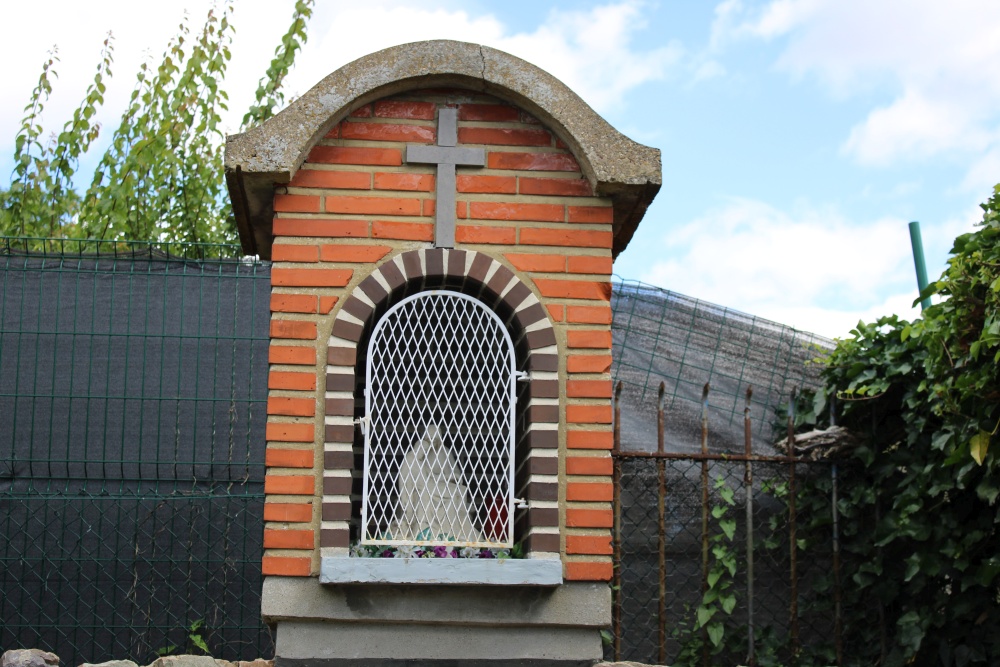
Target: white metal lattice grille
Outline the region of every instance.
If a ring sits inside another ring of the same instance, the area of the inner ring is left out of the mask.
[[[513,542],[514,349],[510,336],[497,315],[476,299],[454,291],[426,291],[409,297],[392,307],[374,327],[367,362],[362,544],[510,547]]]

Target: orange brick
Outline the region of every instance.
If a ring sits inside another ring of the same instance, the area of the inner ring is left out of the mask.
[[[270,337],[288,339],[315,340],[317,335],[316,323],[307,321],[273,320],[270,323]]]
[[[316,362],[316,352],[314,348],[306,346],[293,346],[271,345],[268,352],[268,363],[273,364],[306,365],[314,365]]]
[[[315,435],[315,428],[313,424],[281,423],[272,423],[266,423],[266,432],[265,437],[268,442],[313,442]]]
[[[350,245],[329,244],[321,246],[320,253],[320,260],[330,262],[353,263],[371,263],[380,260],[392,249],[388,246]]]
[[[365,165],[396,166],[402,165],[402,155],[400,149],[358,147],[314,146],[309,153],[308,161],[316,163]]]
[[[288,495],[314,495],[315,489],[315,478],[311,475],[265,475],[265,494]]]
[[[389,123],[348,122],[341,126],[341,137],[345,139],[373,141],[383,141],[431,144],[436,142],[436,131],[431,127],[419,125],[394,124]]]
[[[574,230],[535,228],[525,228],[520,230],[520,243],[526,245],[557,246],[593,248],[611,248],[612,240],[612,233],[603,231]]]
[[[375,116],[380,118],[434,120],[436,111],[436,104],[429,102],[407,101],[383,100],[375,103]]]
[[[563,196],[592,196],[593,192],[589,182],[584,179],[558,178],[538,178],[520,177],[519,182],[519,194],[532,195]]]
[[[610,476],[613,472],[613,460],[608,456],[571,456],[566,458],[566,473],[569,475],[605,475]]]
[[[568,344],[570,348],[610,349],[612,344],[612,335],[610,331],[606,330],[570,330],[567,335]]]
[[[571,273],[584,273],[608,275],[611,274],[613,267],[613,261],[611,257],[572,256],[568,258],[568,271]]]
[[[349,269],[295,269],[273,268],[271,274],[272,285],[291,287],[342,287],[348,284],[353,274],[353,270]]]
[[[376,221],[372,225],[372,236],[376,238],[424,241],[433,241],[434,227],[431,223]]]
[[[308,503],[277,503],[265,502],[263,517],[265,521],[298,523],[311,521],[312,517],[312,505]]]
[[[273,202],[274,211],[279,212],[302,212],[315,213],[320,212],[320,198],[317,196],[293,195],[285,194],[275,194]]]
[[[337,302],[339,297],[331,296],[321,296],[319,300],[320,305],[319,312],[323,314],[328,314],[332,309]]]
[[[564,317],[565,308],[561,305],[547,304],[546,307],[548,311],[551,318],[555,321],[559,322],[563,321]]]
[[[311,558],[307,557],[284,557],[265,555],[262,560],[262,575],[289,576],[299,576],[306,577],[311,575]]]
[[[457,176],[457,191],[463,193],[513,194],[515,194],[517,189],[517,179],[513,176],[508,177],[500,176]]]
[[[612,364],[612,357],[609,355],[572,355],[567,358],[567,371],[570,373],[604,373],[609,372]]]
[[[569,206],[567,213],[568,221],[572,223],[613,223],[613,208],[609,206],[602,207],[584,206]]]
[[[540,129],[485,128],[481,127],[459,127],[458,132],[459,143],[468,144],[498,145],[515,146],[550,146],[552,142],[551,136],[546,130]]]
[[[273,312],[316,313],[317,298],[311,295],[289,294],[278,294],[272,293],[270,300],[270,310]]]
[[[573,581],[610,581],[613,574],[613,567],[611,563],[595,562],[567,562],[565,565],[565,579]]]
[[[567,432],[567,448],[572,449],[605,450],[609,450],[613,449],[614,441],[614,434],[610,431],[587,431],[571,430]]]
[[[610,482],[594,483],[574,482],[569,482],[566,486],[566,497],[568,501],[613,501],[613,484]]]
[[[315,400],[311,398],[269,397],[267,403],[267,414],[271,415],[288,416],[297,416],[310,417],[315,415]]]
[[[549,298],[562,298],[585,299],[609,301],[611,294],[611,286],[609,282],[544,279],[539,278],[534,281],[542,295]]]
[[[461,104],[458,108],[458,120],[473,121],[498,122],[517,122],[519,119],[519,111],[516,107],[504,105],[486,104]]]
[[[270,467],[301,468],[312,468],[314,463],[314,454],[312,450],[283,449],[278,449],[268,448],[265,453],[265,466]]]
[[[598,324],[611,324],[612,320],[612,311],[610,306],[567,306],[567,321],[573,323]]]
[[[601,536],[579,535],[566,535],[566,554],[573,554],[602,555],[610,555],[612,552],[611,535]]]
[[[330,139],[336,139],[340,137],[340,125],[343,123],[339,123],[331,128],[324,137]]]
[[[319,250],[318,246],[312,245],[302,245],[274,244],[272,247],[272,261],[301,262],[314,262],[318,261],[319,255]]]
[[[568,423],[581,424],[610,424],[612,421],[612,409],[611,405],[569,405],[566,409],[566,418]]]
[[[566,387],[568,397],[583,398],[611,398],[612,394],[612,384],[611,380],[567,380]]]
[[[273,233],[275,237],[286,236],[297,237],[368,237],[368,222],[363,220],[328,220],[308,219],[276,218],[273,222]]]
[[[381,172],[374,175],[374,186],[376,190],[415,191],[421,191],[430,192],[434,187],[434,176],[427,174],[395,173],[387,173]]]
[[[566,511],[566,527],[591,528],[612,528],[614,524],[613,512],[609,509],[605,510],[584,509],[576,508],[568,508]]]
[[[305,187],[331,189],[371,190],[371,175],[363,172],[341,171],[335,171],[319,169],[300,169],[288,185],[294,187]]]
[[[546,171],[560,171],[579,172],[580,168],[575,158],[571,155],[563,153],[528,153],[497,151],[491,151],[488,156],[487,161],[488,167],[492,169]]]
[[[387,197],[364,197],[330,196],[325,199],[325,212],[343,214],[416,216],[420,215],[420,199],[406,199]]]
[[[564,209],[563,205],[547,204],[525,204],[501,202],[470,202],[470,217],[476,219],[522,221],[539,221],[560,222],[564,221]]]
[[[511,227],[498,227],[463,225],[458,225],[456,229],[456,241],[460,243],[481,244],[502,244],[511,245],[516,242],[516,229]]]
[[[349,115],[354,118],[370,118],[372,115],[372,109],[370,104],[358,108],[351,112]]]
[[[544,254],[530,254],[508,253],[505,256],[515,268],[522,271],[545,272],[565,272],[566,260],[564,255]]]
[[[314,532],[311,530],[284,530],[264,529],[263,548],[293,549],[312,549],[314,546]]]
[[[292,372],[270,371],[268,381],[268,389],[287,390],[311,391],[316,388],[316,374],[307,372]]]

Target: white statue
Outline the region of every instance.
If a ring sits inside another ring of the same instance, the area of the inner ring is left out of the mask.
[[[483,539],[474,527],[466,501],[466,490],[461,469],[452,453],[444,445],[438,425],[429,423],[422,438],[410,447],[401,464],[397,480],[399,501],[396,515],[397,519],[389,531],[392,540],[477,542]]]

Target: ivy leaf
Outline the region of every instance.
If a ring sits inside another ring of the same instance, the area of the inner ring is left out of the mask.
[[[988,450],[990,437],[990,433],[985,431],[981,431],[971,438],[969,442],[970,453],[978,465],[982,465]]]
[[[723,611],[728,615],[732,613],[735,608],[736,604],[736,597],[732,594],[728,594],[720,599]]]
[[[724,634],[724,626],[720,623],[716,622],[709,625],[707,629],[707,632],[709,639],[714,647],[719,647],[722,641]]]
[[[697,624],[699,628],[704,627],[716,613],[716,608],[699,607],[697,611]]]

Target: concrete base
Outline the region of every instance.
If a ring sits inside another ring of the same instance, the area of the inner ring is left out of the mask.
[[[610,624],[611,592],[606,584],[568,583],[555,588],[506,588],[494,586],[412,586],[372,585],[336,586],[320,584],[316,579],[269,577],[264,582],[262,612],[266,621],[276,627],[275,667],[459,667],[464,665],[510,667],[588,667],[602,658],[600,630]]]
[[[529,586],[556,586],[562,583],[562,563],[558,560],[522,559],[434,559],[323,557],[321,563],[320,584],[417,584],[454,585]]]

